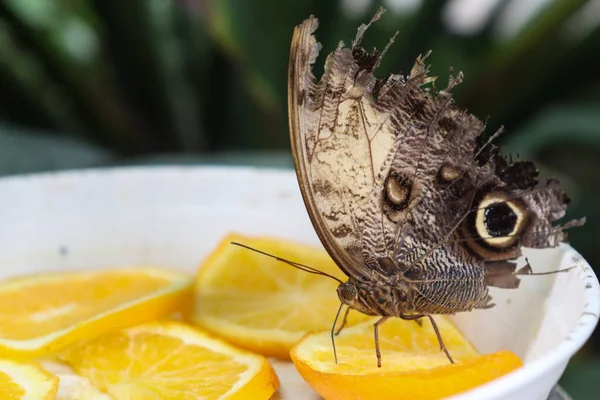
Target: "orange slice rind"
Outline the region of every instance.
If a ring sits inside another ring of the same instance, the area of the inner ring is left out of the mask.
[[[497,378],[522,366],[522,362],[513,352],[503,351],[481,356],[453,325],[444,317],[436,316],[435,318],[447,348],[457,363],[450,364],[444,353],[440,351],[436,336],[428,321],[424,319],[421,327],[413,321],[389,320],[380,326],[380,342],[382,358],[382,368],[377,368],[374,345],[373,328],[374,319],[346,329],[336,339],[338,362],[335,364],[329,332],[308,335],[292,349],[291,357],[302,378],[325,399],[337,399],[350,398],[360,400],[388,398],[417,400],[422,399],[441,399],[468,390]]]
[[[192,289],[192,278],[188,274],[159,268],[137,268],[133,267],[98,271],[51,273],[13,278],[0,283],[0,356],[15,358],[42,356],[77,340],[109,330],[152,320],[182,310],[191,303]]]

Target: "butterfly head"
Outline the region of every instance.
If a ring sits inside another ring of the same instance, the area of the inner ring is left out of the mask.
[[[369,315],[378,315],[378,312],[371,307],[370,297],[366,288],[361,286],[361,282],[355,281],[349,281],[340,284],[337,289],[338,296],[341,302],[348,306],[349,308],[354,309],[362,313]]]
[[[343,282],[338,286],[337,291],[338,296],[341,301],[345,304],[349,306],[353,306],[358,298],[358,289],[353,283],[349,282]]]

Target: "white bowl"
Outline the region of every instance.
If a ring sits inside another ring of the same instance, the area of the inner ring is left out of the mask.
[[[38,271],[83,269],[132,264],[162,265],[192,272],[203,258],[224,235],[233,230],[248,234],[272,234],[316,244],[320,243],[306,214],[293,171],[245,168],[191,167],[137,167],[130,168],[89,170],[19,176],[0,179],[0,278]],[[546,398],[564,370],[569,360],[589,337],[598,321],[600,310],[600,291],[598,281],[589,265],[569,246],[563,245],[556,249],[526,252],[535,271],[547,271],[577,265],[571,272],[545,276],[525,277],[519,290],[493,290],[497,306],[493,309],[456,315],[453,320],[481,353],[510,348],[525,361],[524,367],[495,381],[452,398],[465,400],[480,399],[542,400]],[[303,382],[290,363],[274,362],[284,388],[277,396],[281,399],[318,399],[317,395]]]

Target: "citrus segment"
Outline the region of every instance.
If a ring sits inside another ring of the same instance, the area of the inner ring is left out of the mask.
[[[398,318],[390,319],[379,326],[379,339],[382,361],[382,368],[377,368],[372,324],[380,318],[375,318],[356,326],[344,329],[335,339],[338,361],[335,365],[330,335],[328,333],[311,336],[303,341],[307,345],[297,347],[295,351],[306,355],[310,354],[310,359],[321,364],[320,368],[325,372],[347,373],[359,375],[373,373],[410,371],[447,365],[449,361],[444,353],[440,350],[440,346],[434,331],[427,318],[422,319],[421,326],[414,321],[406,321]],[[434,316],[444,342],[454,360],[458,362],[478,357],[479,355],[475,349],[448,319],[440,316]]]
[[[265,237],[247,237],[232,233],[223,239],[219,245],[199,267],[196,282],[196,290],[193,314],[193,322],[239,346],[262,354],[289,360],[289,351],[306,333],[330,329],[340,303],[336,293],[338,282],[330,278],[304,272],[284,263],[230,243],[238,242],[285,259],[307,265],[337,277],[342,280],[347,279],[323,249],[277,238]],[[355,312],[349,319],[350,326],[364,317]]]
[[[71,367],[55,359],[45,359],[40,362],[43,368],[58,377],[60,382],[55,400],[115,400],[109,395],[101,391],[97,388],[86,378],[75,373]]]
[[[33,363],[23,363],[7,360],[0,360],[0,398],[16,400],[20,399],[27,400],[39,400],[54,399],[58,389],[59,379],[45,370],[37,364]]]
[[[426,318],[420,327],[416,322],[392,319],[380,325],[379,336],[383,367],[377,368],[373,332],[373,324],[377,318],[346,329],[336,338],[338,364],[334,359],[330,335],[326,333],[308,335],[292,349],[291,357],[299,372],[309,385],[326,399],[379,399],[383,398],[406,399],[439,399],[462,392],[499,377],[523,365],[520,359],[508,350],[481,356],[453,325],[445,317],[435,316],[443,340],[457,364],[451,364],[440,349],[435,333]]]
[[[106,333],[96,338],[71,346],[64,350],[61,356],[76,372],[89,379],[96,386],[117,399],[167,398],[172,399],[267,399],[279,388],[279,382],[272,368],[264,357],[235,348],[197,329],[178,322],[154,322],[135,327]]]
[[[13,357],[40,356],[48,353],[73,341],[111,329],[130,325],[155,319],[190,306],[192,292],[192,279],[189,275],[178,272],[153,268],[128,268],[99,271],[54,273],[13,278],[0,283],[0,355]]]

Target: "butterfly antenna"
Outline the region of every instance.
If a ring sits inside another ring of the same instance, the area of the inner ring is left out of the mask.
[[[314,274],[328,277],[340,283],[344,283],[341,280],[334,276],[324,272],[312,267],[291,261],[262,251],[240,243],[236,242],[229,242],[232,244],[255,252],[264,255],[292,266],[302,271]]]

